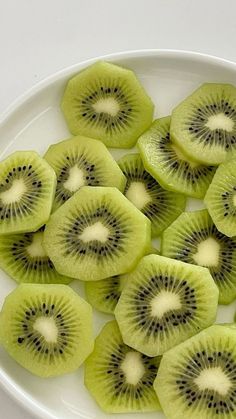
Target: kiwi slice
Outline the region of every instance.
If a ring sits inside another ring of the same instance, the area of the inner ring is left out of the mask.
[[[77,136],[72,138],[50,146],[44,157],[54,170],[57,176],[57,184],[54,205],[54,209],[56,209],[73,195],[81,187],[85,185],[94,186],[113,186],[123,191],[125,186],[126,180],[119,167],[105,146],[99,141],[81,136]]]
[[[198,265],[203,266],[208,268],[219,289],[219,302],[222,304],[227,304],[233,301],[236,297],[236,238],[229,238],[218,231],[206,209],[199,211],[182,213],[180,217],[164,232],[162,240],[162,254],[167,257]]]
[[[126,199],[118,189],[109,187],[95,187],[85,186],[77,192],[61,207],[52,215],[46,227],[44,237],[44,245],[47,253],[60,274],[86,281],[94,281],[125,273],[133,268],[150,246],[151,225],[149,220]]]
[[[236,87],[230,84],[205,83],[177,106],[172,113],[170,131],[171,138],[190,157],[206,164],[217,165],[236,153]]]
[[[64,285],[20,284],[12,293],[6,297],[0,316],[0,338],[1,342],[9,354],[22,366],[34,374],[43,377],[56,376],[75,371],[92,351],[94,345],[92,333],[92,310],[90,305],[85,301],[69,287]]]
[[[54,171],[45,160],[42,159],[36,152],[30,151],[19,151],[12,154],[0,163],[0,235],[7,234],[37,231],[48,219],[50,214],[56,186],[56,176]]]
[[[121,67],[107,62],[100,61],[88,67],[72,78],[67,84],[62,101],[62,110],[71,133],[75,135],[80,134],[101,140],[105,144],[110,147],[125,148],[131,147],[136,143],[138,136],[148,128],[152,121],[154,106],[151,100],[138,80],[133,71]]]
[[[216,172],[212,182],[206,194],[204,201],[211,216],[218,230],[227,236],[231,237],[236,235],[236,160],[231,160],[228,162],[222,163],[218,168]]]
[[[210,274],[208,269],[156,255],[148,255],[142,259],[135,270],[126,276],[126,285],[122,292],[114,313],[120,329],[124,342],[131,347],[149,356],[161,355],[167,350],[212,324],[215,320],[217,308],[219,292]]]
[[[36,232],[32,233],[13,234],[2,236],[0,240],[0,267],[12,278],[18,282],[35,283],[57,283],[68,284],[73,279],[61,275],[56,271],[54,265],[47,255],[42,245],[44,232],[44,226]]]
[[[184,196],[179,194],[173,193],[162,188],[158,182],[145,170],[140,155],[138,154],[128,154],[120,159],[118,163],[122,171],[126,177],[127,181],[124,193],[127,198],[145,215],[149,218],[152,224],[152,232],[153,236],[157,236],[181,214],[185,207],[186,201]]]
[[[225,325],[215,325],[210,327],[165,353],[162,358],[154,386],[164,412],[168,419],[213,419],[217,418],[232,419],[236,417],[236,331],[235,326]]]
[[[103,410],[109,413],[140,412],[147,412],[160,410],[160,405],[153,387],[153,383],[157,373],[161,357],[151,358],[132,349],[124,344],[116,321],[111,321],[105,325],[96,340],[94,350],[87,360],[85,366],[85,384],[92,395]]]
[[[89,281],[85,283],[85,290],[87,299],[90,304],[99,311],[110,314],[113,314],[121,294],[126,282],[126,277],[122,275],[118,275],[98,281]],[[146,254],[159,254],[158,250],[153,247],[152,246]]]
[[[149,130],[148,130],[138,139],[138,145],[143,163],[146,170],[165,188],[169,190],[182,193],[195,198],[203,198],[216,170],[214,166],[207,166],[192,160],[185,155],[183,153],[177,145],[173,143],[170,137],[170,117],[166,117],[154,121]]]

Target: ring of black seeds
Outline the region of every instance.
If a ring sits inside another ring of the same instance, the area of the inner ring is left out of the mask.
[[[98,84],[93,86],[89,86],[86,93],[81,97],[79,99],[77,106],[78,111],[80,116],[92,126],[102,126],[106,132],[112,134],[123,130],[131,126],[136,113],[136,108],[133,100],[127,89],[127,94],[124,90],[123,87],[112,83],[109,85],[106,80],[103,84],[98,80]],[[93,107],[99,100],[110,99],[110,98],[114,99],[120,107],[116,115],[112,115],[104,112],[97,113]]]
[[[236,410],[236,364],[232,357],[231,353],[226,351],[218,352],[214,351],[204,350],[192,355],[189,359],[188,363],[178,377],[176,381],[180,396],[184,398],[188,406],[197,406],[202,405],[216,415],[223,414],[228,414]],[[218,392],[208,388],[206,391],[200,391],[197,385],[194,381],[200,374],[203,369],[220,367],[231,382],[231,386],[228,391],[227,395],[222,396]]]
[[[213,224],[211,227],[194,232],[189,236],[185,240],[185,245],[183,249],[178,251],[175,256],[175,259],[180,260],[187,263],[196,264],[192,256],[196,251],[198,245],[201,241],[205,240],[210,237],[215,238],[220,245],[219,263],[217,267],[211,266],[209,268],[211,275],[219,287],[224,280],[224,284],[231,281],[227,274],[231,274],[232,268],[233,254],[235,250],[235,241],[219,232]]]
[[[26,216],[31,213],[33,209],[37,206],[37,199],[40,195],[42,187],[42,183],[38,176],[38,175],[32,167],[32,165],[22,165],[24,166],[13,167],[11,171],[6,175],[5,179],[2,179],[0,185],[0,194],[10,189],[15,179],[16,180],[23,179],[25,185],[27,189],[23,194],[21,198],[18,202],[14,203],[5,204],[0,198],[0,219],[3,220],[18,217],[22,218]]]
[[[145,205],[141,210],[144,215],[151,219],[157,218],[160,214],[164,214],[166,210],[168,210],[170,203],[170,196],[171,196],[170,192],[163,189],[157,181],[153,178],[151,176],[143,167],[143,169],[135,167],[134,171],[128,167],[122,167],[122,171],[123,171],[127,179],[126,188],[125,186],[124,195],[125,195],[130,186],[132,182],[141,182],[145,183],[145,187],[153,200]]]
[[[26,272],[32,270],[44,272],[49,270],[47,269],[53,270],[55,269],[53,264],[51,260],[50,260],[48,256],[32,257],[28,254],[27,247],[31,245],[33,240],[34,233],[25,233],[19,240],[15,240],[11,247],[11,252],[16,262],[21,263],[22,267]],[[44,231],[44,226],[39,230],[37,231]]]
[[[201,108],[195,108],[192,113],[191,117],[189,117],[185,124],[186,128],[191,135],[191,140],[194,141],[198,140],[199,143],[201,143],[213,145],[220,146],[228,150],[234,148],[236,144],[236,111],[232,105],[225,99],[220,99],[217,103],[213,103],[201,105]],[[234,127],[232,133],[222,129],[218,129],[212,130],[206,126],[208,121],[209,117],[222,113],[231,119],[234,123]],[[209,97],[209,101],[211,100]]]
[[[222,192],[221,198],[222,196],[222,201],[224,208],[225,212],[224,213],[224,217],[228,216],[229,215],[235,217],[236,215],[236,208],[233,202],[233,198],[236,193],[236,186],[234,186],[232,190],[233,191],[227,191],[223,193]]]
[[[140,286],[132,304],[132,310],[135,315],[135,322],[137,330],[142,330],[148,337],[153,336],[155,337],[156,333],[164,333],[171,328],[177,327],[181,324],[187,324],[194,316],[197,308],[195,292],[194,288],[189,286],[186,280],[183,281],[176,278],[162,275],[150,277],[147,285],[143,286]],[[151,302],[162,290],[178,294],[181,304],[181,309],[170,310],[164,314],[160,319],[152,315]]]
[[[58,176],[57,181],[57,185],[56,189],[55,198],[57,202],[67,201],[74,193],[70,191],[64,187],[64,183],[69,179],[70,175],[70,168],[76,166],[81,169],[84,175],[85,184],[89,186],[99,186],[100,183],[98,174],[96,173],[96,169],[95,165],[90,163],[87,159],[85,155],[75,156],[71,156],[67,155],[64,159],[62,168]]]
[[[206,177],[211,173],[215,171],[215,166],[207,166],[201,165],[193,166],[187,161],[178,158],[175,151],[172,147],[172,144],[170,138],[170,134],[169,132],[164,136],[162,136],[158,145],[158,149],[162,157],[163,161],[165,161],[166,165],[169,169],[169,170],[173,170],[181,172],[181,176],[187,179],[187,181],[193,184],[197,183],[199,179]]]
[[[63,238],[65,239],[66,245],[65,255],[76,255],[77,258],[83,257],[83,255],[92,255],[103,262],[108,258],[112,258],[117,254],[124,251],[125,239],[128,232],[128,227],[123,226],[122,222],[105,207],[101,206],[92,212],[85,214],[81,214],[70,221],[70,225],[66,229]],[[99,221],[106,227],[109,229],[109,235],[105,243],[95,240],[86,243],[79,238],[79,237],[83,232],[85,228]]]
[[[40,302],[36,304],[34,301],[34,305],[25,307],[23,319],[17,323],[16,332],[16,343],[20,346],[24,346],[30,350],[35,350],[52,359],[55,356],[62,355],[65,351],[71,336],[70,328],[66,324],[66,319],[60,312],[55,305],[49,302],[44,303]],[[53,317],[56,326],[58,330],[58,335],[57,342],[47,342],[43,336],[33,327],[37,318],[42,317],[50,318]]]
[[[130,384],[126,382],[124,373],[121,367],[121,365],[127,353],[131,351],[131,350],[127,345],[123,344],[119,344],[114,352],[110,356],[110,360],[107,367],[107,374],[109,374],[112,381],[114,392],[114,396],[117,397],[121,395],[127,396],[129,398],[134,399],[138,399],[142,397],[144,392],[146,392],[148,388],[152,388],[155,379],[157,374],[158,366],[157,358],[150,358],[143,354],[140,354],[142,363],[145,369],[145,373],[136,385]]]

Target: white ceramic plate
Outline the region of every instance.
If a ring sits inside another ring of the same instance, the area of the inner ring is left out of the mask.
[[[227,82],[236,84],[236,64],[213,57],[199,54],[177,51],[152,51],[137,51],[101,57],[134,70],[156,105],[156,117],[161,117],[169,114],[174,106],[203,82]],[[50,144],[68,137],[69,134],[60,110],[60,101],[67,80],[74,74],[96,60],[90,60],[67,69],[42,82],[12,105],[3,115],[0,127],[0,160],[15,150],[33,149],[43,154]],[[20,402],[34,414],[42,418],[67,419],[106,419],[110,417],[117,419],[120,415],[106,415],[100,410],[83,385],[83,367],[76,373],[59,378],[47,379],[41,379],[33,376],[18,365],[0,348],[0,384],[11,393],[14,398]],[[0,271],[0,307],[5,297],[16,285],[9,277]],[[230,307],[219,307],[218,322],[232,322],[236,305],[232,303]],[[164,419],[161,413],[150,414],[122,415],[122,419]],[[96,332],[109,317],[96,312],[94,315]],[[201,208],[203,203],[191,200],[188,204],[189,209]],[[83,291],[80,284],[74,282],[72,286],[83,295]],[[120,152],[116,150],[112,155],[119,157]]]

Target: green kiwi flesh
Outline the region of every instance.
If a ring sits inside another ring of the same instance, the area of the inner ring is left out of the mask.
[[[109,187],[95,187],[85,186],[77,192],[62,206],[52,215],[46,227],[44,235],[44,248],[60,274],[87,281],[98,280],[125,273],[133,268],[150,247],[151,235],[151,222],[125,198],[118,189]]]
[[[42,245],[44,232],[44,226],[36,232],[30,233],[13,234],[1,236],[0,241],[0,268],[4,270],[10,277],[20,283],[39,283],[46,284],[55,283],[68,284],[72,279],[68,277],[60,275],[56,270],[52,262],[47,255]]]
[[[212,179],[215,171],[215,166],[207,166],[192,160],[183,153],[176,144],[173,143],[170,137],[170,117],[165,117],[154,121],[150,128],[139,138],[138,145],[140,153],[145,169],[165,188],[172,191],[182,193],[188,196],[196,198],[203,198]]]
[[[208,328],[165,353],[162,358],[154,386],[164,412],[168,419],[213,419],[218,418],[223,419],[232,419],[236,417],[236,330],[235,325],[214,325]]]
[[[151,100],[138,80],[133,71],[121,67],[107,62],[100,61],[88,67],[72,78],[67,84],[62,101],[62,110],[71,133],[75,135],[79,134],[98,139],[102,141],[107,147],[126,148],[131,148],[136,142],[138,137],[148,128],[152,121],[154,106]]]
[[[81,136],[77,136],[50,146],[44,157],[54,170],[57,176],[57,184],[53,209],[55,210],[73,195],[81,187],[86,185],[91,186],[107,186],[116,187],[122,191],[124,190],[126,180],[119,167],[103,143],[99,141]]]
[[[182,261],[187,263],[199,265],[208,268],[219,289],[219,303],[224,304],[231,303],[236,297],[236,238],[230,238],[218,231],[206,209],[201,211],[188,212],[182,213],[178,219],[169,227],[165,231],[162,238],[162,255],[168,257]]]
[[[22,366],[32,373],[41,377],[50,377],[72,372],[78,368],[92,351],[94,346],[92,328],[92,310],[90,305],[85,301],[69,287],[65,285],[55,285],[21,284],[10,294],[6,298],[0,316],[0,339],[2,344],[11,357]]]
[[[236,160],[231,160],[221,164],[218,168],[215,174],[211,184],[206,194],[204,201],[211,216],[218,230],[227,236],[231,237],[236,235]]]
[[[0,162],[0,235],[15,233],[19,233],[37,231],[42,225],[46,223],[50,215],[56,184],[56,177],[55,173],[48,163],[43,159],[34,151],[19,151],[12,154],[4,160]]]
[[[230,84],[226,84],[206,83],[201,86],[182,102],[173,110],[171,118],[170,135],[172,140],[191,158],[206,164],[217,165],[224,161],[236,153],[236,87]]]
[[[149,218],[152,224],[152,232],[153,236],[157,236],[177,218],[185,208],[186,201],[185,196],[165,190],[145,169],[139,154],[128,154],[120,159],[118,163],[127,180],[124,195],[145,215]]]
[[[85,283],[85,290],[87,299],[90,304],[99,311],[109,314],[113,314],[119,299],[125,283],[123,275],[118,275],[98,281],[89,281]]]
[[[219,292],[210,274],[208,269],[156,255],[148,255],[143,258],[134,271],[126,275],[126,285],[123,290],[115,310],[115,314],[124,342],[131,347],[149,356],[157,356],[197,333],[210,325],[215,321]]]
[[[85,288],[86,296],[88,301],[93,307],[99,311],[109,314],[113,314],[116,306],[120,297],[122,291],[125,285],[125,277],[122,275],[118,275],[98,281],[89,281],[85,283]],[[151,246],[145,254],[159,254],[158,250]]]
[[[139,412],[148,412],[160,410],[160,405],[153,387],[153,383],[157,373],[160,361],[160,357],[150,358],[132,349],[124,344],[116,321],[111,321],[105,325],[95,341],[95,346],[94,350],[85,363],[85,385],[103,411],[110,413]]]

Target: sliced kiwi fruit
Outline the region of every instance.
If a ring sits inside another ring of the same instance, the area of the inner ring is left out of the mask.
[[[210,274],[208,269],[156,255],[148,255],[142,259],[135,270],[126,276],[126,283],[114,312],[124,341],[129,346],[149,356],[161,355],[167,350],[212,324],[215,320],[217,308],[219,292]]]
[[[165,353],[162,358],[154,386],[164,412],[168,419],[213,419],[217,418],[232,419],[236,417],[236,331],[235,326],[225,325],[214,325],[210,327]]]
[[[56,376],[75,371],[82,363],[92,351],[94,346],[92,328],[92,310],[90,305],[85,301],[69,287],[64,285],[21,284],[10,294],[6,298],[0,316],[0,339],[2,344],[10,355],[22,366],[34,374],[43,377]]]
[[[54,170],[57,176],[57,184],[53,209],[56,209],[72,196],[81,187],[86,185],[93,186],[109,186],[116,187],[122,191],[124,190],[126,180],[119,167],[103,143],[99,141],[81,136],[77,136],[72,138],[50,146],[44,157]]]
[[[141,412],[148,412],[160,410],[160,405],[153,387],[153,382],[156,377],[160,361],[160,357],[150,358],[132,349],[124,344],[116,321],[111,321],[105,325],[96,340],[94,350],[87,360],[85,366],[85,384],[89,391],[103,410],[108,413]]]
[[[138,80],[133,71],[121,67],[107,62],[100,61],[88,67],[72,78],[67,84],[62,101],[62,110],[71,133],[75,135],[79,134],[98,139],[109,147],[124,148],[130,148],[136,143],[138,136],[148,128],[152,121],[154,106],[151,100]]]
[[[60,275],[56,270],[52,262],[47,255],[42,245],[44,232],[44,227],[41,227],[37,232],[31,233],[14,234],[1,236],[0,241],[0,268],[4,270],[10,277],[20,283],[24,282],[25,283],[57,283],[68,284],[72,279],[68,277]]]
[[[185,196],[165,190],[160,185],[145,169],[139,154],[128,154],[120,159],[118,163],[122,171],[126,177],[127,181],[124,193],[127,198],[145,215],[149,218],[152,224],[152,232],[153,236],[157,236],[181,214],[185,207],[186,201]]]
[[[216,170],[214,166],[207,166],[192,160],[184,154],[177,145],[173,143],[170,137],[170,117],[165,117],[154,121],[150,128],[139,138],[138,145],[143,163],[146,170],[165,188],[172,191],[182,193],[191,197],[198,198],[203,198]]]
[[[86,294],[88,302],[95,308],[100,311],[105,313],[112,314],[114,313],[114,310],[117,304],[124,286],[125,284],[125,279],[123,275],[118,275],[98,281],[92,281],[86,282],[85,287]]]
[[[169,227],[165,231],[162,238],[162,255],[188,263],[203,266],[208,268],[219,289],[219,302],[223,304],[231,303],[236,297],[236,238],[230,238],[218,231],[206,209],[201,211],[188,212],[182,213],[178,219]]]
[[[221,164],[218,168],[215,174],[212,182],[206,194],[204,201],[211,216],[218,230],[227,236],[231,237],[236,235],[236,160],[231,160]]]
[[[170,135],[172,140],[191,158],[206,164],[217,165],[236,153],[236,87],[230,84],[205,83],[195,91],[175,108],[171,117]]]
[[[0,235],[27,232],[37,231],[49,218],[55,193],[56,181],[56,176],[54,171],[45,160],[40,157],[35,151],[19,151],[12,154],[0,163]]]
[[[125,285],[126,277],[122,275],[118,275],[98,281],[89,281],[85,283],[85,290],[88,302],[95,308],[99,311],[110,314],[113,314],[116,306],[120,297],[122,291]],[[159,254],[158,250],[153,247],[150,247],[146,254]]]
[[[133,268],[150,247],[151,225],[150,221],[126,199],[118,189],[109,187],[95,187],[85,186],[77,192],[62,206],[52,215],[46,227],[44,235],[44,248],[60,274],[87,281],[98,280],[125,273]]]

